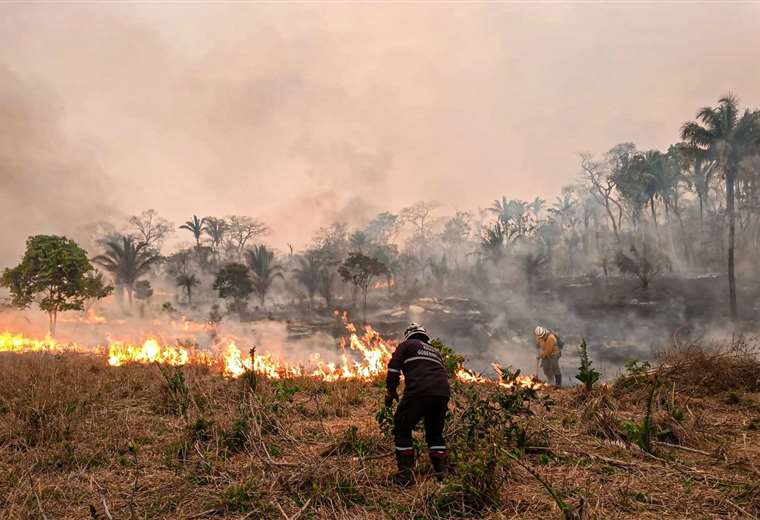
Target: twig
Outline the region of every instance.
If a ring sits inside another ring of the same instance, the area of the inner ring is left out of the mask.
[[[309,498],[304,505],[290,520],[297,520],[307,508],[311,502],[311,498]]]
[[[220,512],[220,510],[216,509],[210,509],[193,515],[189,517],[187,517],[187,520],[192,520]]]
[[[726,499],[726,502],[742,513],[746,516],[753,519],[757,519],[758,518],[754,515],[748,512],[736,504],[731,501],[730,499]]]
[[[102,503],[104,508],[104,512],[106,516],[109,520],[113,520],[112,516],[109,510],[106,500],[104,496],[101,496]]]
[[[44,520],[48,520],[48,519],[43,510],[39,496],[33,486],[33,491],[35,496],[38,508]]]
[[[665,442],[661,441],[653,441],[657,444],[686,451],[701,454],[707,456],[711,456],[711,453],[701,450],[689,447]]]
[[[284,511],[280,505],[275,499],[274,502],[278,509],[285,519],[286,520],[291,520],[291,519]]]
[[[395,453],[391,451],[392,452],[387,452],[382,454],[370,456],[362,457],[358,457],[359,460],[363,462],[364,461],[375,460],[384,458],[392,456]]]

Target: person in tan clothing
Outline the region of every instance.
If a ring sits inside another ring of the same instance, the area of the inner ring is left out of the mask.
[[[556,333],[548,329],[538,325],[534,330],[534,335],[538,352],[537,360],[538,359],[548,382],[554,382],[557,387],[562,387],[562,376],[559,364],[559,358],[561,357],[562,347],[561,341]]]

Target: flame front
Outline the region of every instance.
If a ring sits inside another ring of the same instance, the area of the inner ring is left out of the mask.
[[[162,344],[158,339],[151,337],[138,344],[114,340],[108,342],[107,349],[100,347],[84,347],[76,343],[60,343],[50,337],[36,339],[8,332],[0,333],[0,352],[76,352],[101,355],[106,349],[108,365],[116,367],[132,363],[180,366],[192,364],[219,367],[224,376],[232,378],[240,377],[248,371],[273,379],[307,376],[327,382],[346,380],[371,380],[384,375],[395,344],[384,339],[370,326],[365,326],[361,336],[345,314],[337,315],[342,321],[348,334],[339,340],[340,355],[339,362],[324,361],[317,353],[305,364],[289,363],[267,352],[260,354],[254,349],[244,352],[239,349],[235,339],[223,339],[212,352],[187,346]],[[454,376],[462,382],[480,384],[495,383],[507,389],[515,384],[525,387],[539,388],[542,384],[532,377],[520,376],[514,381],[505,382],[500,379],[496,381],[461,367]],[[195,329],[197,325],[183,318],[183,329]],[[500,366],[494,364],[497,374],[501,374]]]

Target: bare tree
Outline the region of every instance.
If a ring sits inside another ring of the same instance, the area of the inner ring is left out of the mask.
[[[419,237],[424,239],[427,238],[429,219],[431,213],[441,205],[437,202],[433,201],[420,201],[412,205],[401,210],[400,215],[401,220],[411,224]]]
[[[240,256],[245,249],[248,242],[265,235],[270,231],[267,225],[261,221],[247,216],[232,215],[226,218],[227,224],[227,230],[226,235],[228,239],[234,247]]]
[[[604,208],[610,220],[615,238],[618,243],[620,242],[620,229],[623,212],[623,208],[616,196],[616,185],[611,175],[609,170],[605,168],[603,163],[595,160],[591,154],[585,153],[581,155],[581,165],[585,177],[589,184],[589,191]]]
[[[128,221],[130,226],[130,234],[134,235],[139,242],[143,242],[149,247],[159,250],[163,243],[173,232],[174,228],[174,224],[164,218],[159,216],[155,210],[150,209],[135,216],[131,216]]]

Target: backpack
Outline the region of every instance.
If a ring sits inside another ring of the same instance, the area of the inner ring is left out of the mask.
[[[564,342],[562,338],[555,332],[553,332],[556,338],[556,344],[559,349],[562,350],[564,346]]]

